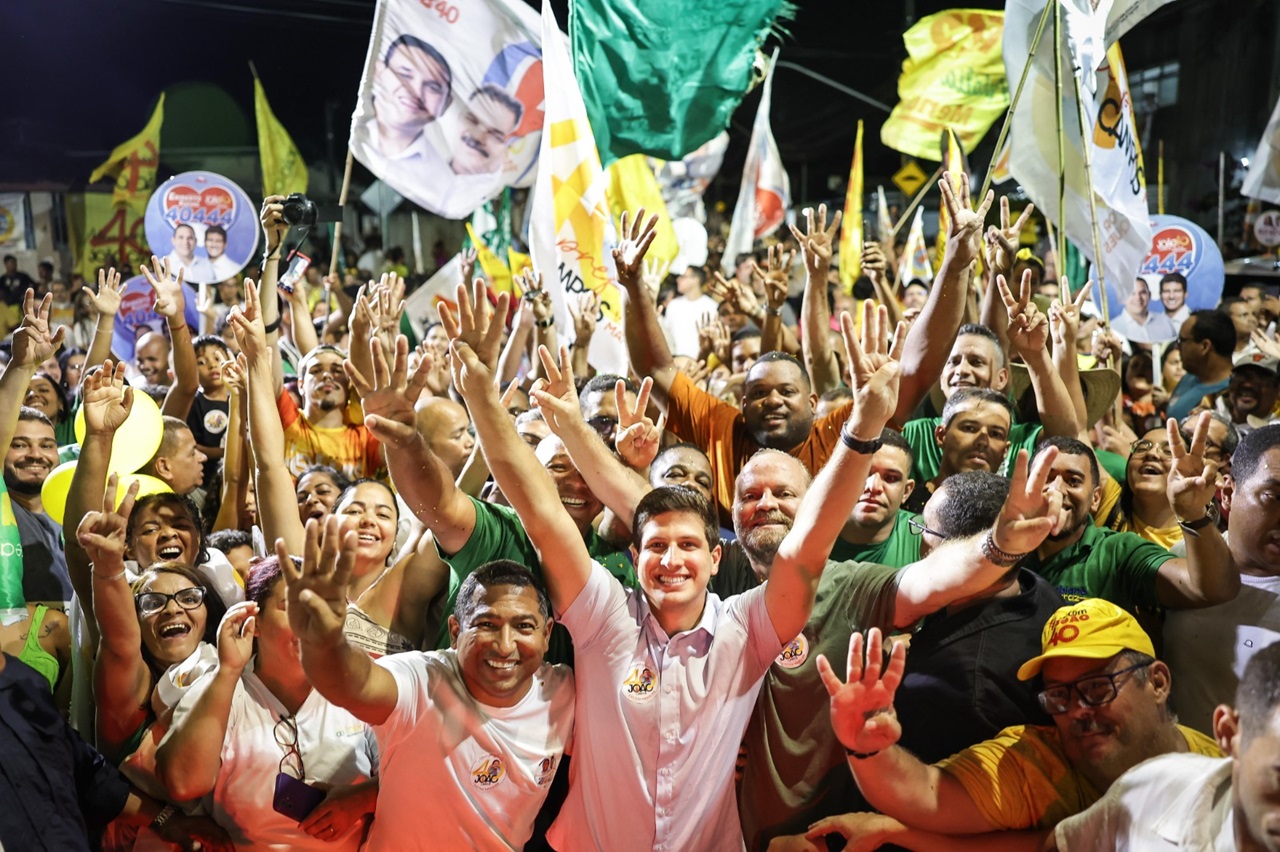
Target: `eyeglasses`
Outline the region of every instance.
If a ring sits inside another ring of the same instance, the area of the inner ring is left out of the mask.
[[[1214,461],[1221,461],[1225,458],[1224,449],[1222,445],[1206,439],[1205,449],[1203,454],[1205,458]]]
[[[1153,661],[1148,661],[1124,668],[1112,673],[1086,677],[1071,683],[1053,686],[1040,692],[1037,697],[1043,709],[1051,715],[1057,715],[1067,712],[1070,708],[1070,698],[1073,691],[1078,695],[1083,705],[1091,707],[1103,706],[1115,700],[1120,690],[1133,672],[1151,665]]]
[[[305,771],[301,753],[298,747],[298,733],[296,719],[290,715],[281,718],[276,724],[273,731],[276,741],[285,751],[284,755],[279,762],[278,769],[279,774],[289,774],[288,770],[296,768],[294,776],[300,780],[305,780]]]
[[[1148,453],[1153,451],[1158,455],[1167,458],[1172,458],[1172,453],[1171,446],[1167,441],[1158,443],[1143,439],[1139,439],[1130,445],[1131,455],[1136,455]]]
[[[611,440],[619,424],[618,418],[606,415],[598,415],[587,419],[588,425],[598,434],[607,441]]]
[[[147,616],[160,612],[166,608],[170,600],[175,601],[182,610],[192,610],[198,607],[203,603],[207,589],[201,585],[180,590],[172,595],[158,592],[144,592],[137,595],[135,599],[138,609],[142,615]]]
[[[935,530],[930,529],[926,526],[921,518],[909,518],[908,523],[910,531],[915,535],[920,536],[927,533],[941,540],[947,540],[949,537]]]

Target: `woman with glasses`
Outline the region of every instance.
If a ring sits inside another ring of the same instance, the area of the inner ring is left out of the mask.
[[[1121,485],[1108,478],[1104,482],[1102,500],[1095,518],[1096,525],[1119,531],[1133,532],[1167,549],[1183,539],[1183,532],[1167,492],[1167,483],[1173,460],[1167,428],[1163,427],[1146,430],[1131,446],[1126,465],[1125,482]]]
[[[184,802],[211,794],[213,816],[239,848],[358,850],[377,797],[377,748],[372,730],[347,711],[327,702],[308,682],[301,666],[298,641],[288,623],[286,588],[276,556],[255,564],[246,587],[247,600],[230,608],[218,629],[217,668],[203,677],[183,697],[174,714],[172,728],[157,752],[157,772],[173,799]]]

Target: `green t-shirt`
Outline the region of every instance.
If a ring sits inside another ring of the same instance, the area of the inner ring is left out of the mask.
[[[19,530],[14,514],[11,499],[4,483],[0,478],[0,623],[8,624],[15,618],[27,616],[26,603],[23,588],[23,552]]]
[[[845,750],[832,732],[828,695],[816,668],[816,656],[823,653],[843,680],[847,675],[847,661],[851,632],[877,627],[889,633],[893,626],[899,569],[867,563],[828,561],[818,588],[814,608],[801,635],[787,646],[767,671],[745,738],[746,764],[739,794],[739,810],[747,849],[764,849],[770,838],[782,834],[804,833],[812,822],[823,817],[867,808],[847,765]]]
[[[1056,588],[1067,602],[1076,602],[1089,598],[1103,598],[1125,609],[1157,608],[1156,577],[1159,567],[1174,556],[1168,550],[1131,532],[1119,532],[1095,526],[1091,517],[1087,522],[1080,540],[1043,562],[1033,553],[1026,557],[1021,565],[1037,573]]]
[[[921,559],[920,550],[921,536],[912,533],[908,521],[920,517],[915,513],[900,508],[896,514],[893,528],[889,536],[882,542],[874,544],[853,544],[838,537],[829,558],[836,562],[857,561],[885,565],[896,568],[902,568]]]
[[[935,440],[934,433],[937,426],[941,425],[941,417],[926,417],[912,420],[904,424],[902,435],[911,448],[914,458],[913,477],[918,487],[937,476],[942,458],[941,448]],[[1042,432],[1042,426],[1038,423],[1013,423],[1010,429],[1005,461],[999,473],[1007,475],[1011,459],[1015,459],[1019,450],[1024,448],[1033,454]]]
[[[509,559],[528,567],[545,589],[542,567],[536,551],[515,511],[511,508],[470,498],[475,506],[476,520],[472,533],[463,547],[451,556],[440,551],[439,556],[450,566],[449,584],[436,649],[449,648],[448,617],[454,613],[458,593],[465,578],[483,565],[496,560]],[[635,588],[637,584],[635,572],[624,550],[607,543],[593,529],[585,539],[588,553],[626,587]],[[545,661],[552,663],[570,663],[572,659],[572,645],[567,631],[557,622]]]
[[[1126,482],[1127,476],[1127,457],[1108,451],[1095,448],[1094,452],[1101,468],[1115,481],[1122,484]]]

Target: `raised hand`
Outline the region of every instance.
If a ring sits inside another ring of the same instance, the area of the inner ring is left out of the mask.
[[[395,340],[394,364],[389,368],[381,345],[376,339],[369,341],[374,376],[365,377],[349,359],[344,360],[343,366],[351,385],[359,396],[365,415],[365,424],[381,442],[391,449],[403,449],[418,439],[415,410],[415,403],[425,386],[437,355],[431,350],[423,352],[412,375],[408,375],[408,339],[399,334]]]
[[[863,251],[861,261],[861,269],[873,283],[887,283],[886,273],[887,265],[883,250],[877,242],[863,242]]]
[[[233,397],[242,397],[247,389],[247,375],[248,371],[247,360],[241,352],[235,358],[222,362],[219,368],[224,386]]]
[[[1013,348],[1025,358],[1044,350],[1048,339],[1049,329],[1047,320],[1031,299],[1031,270],[1024,270],[1021,282],[1019,297],[1015,299],[1006,283],[1004,274],[996,275],[996,284],[1008,314],[1008,337]]]
[[[897,408],[901,370],[900,362],[907,335],[905,325],[898,322],[892,341],[889,336],[889,320],[885,306],[874,306],[871,300],[864,300],[861,342],[855,333],[852,319],[846,311],[841,314],[841,329],[850,369],[855,406],[848,429],[856,429],[854,437],[866,440],[876,439]]]
[[[561,436],[577,422],[582,422],[580,403],[575,384],[571,356],[567,347],[561,346],[558,365],[547,346],[540,346],[538,354],[542,362],[546,378],[535,381],[529,395],[532,404],[542,411],[545,421],[552,432]]]
[[[52,294],[47,294],[37,303],[32,289],[27,289],[23,301],[23,319],[13,333],[10,365],[17,367],[37,368],[53,355],[65,337],[67,329],[64,325],[51,331],[49,318],[52,306]]]
[[[115,268],[98,270],[98,288],[96,293],[89,291],[89,298],[99,315],[114,317],[118,312],[122,302],[121,283],[121,277]]]
[[[267,335],[262,317],[258,286],[249,278],[244,278],[244,306],[234,306],[228,315],[228,322],[231,326],[239,348],[250,362],[265,357],[271,357],[267,344]]]
[[[1021,554],[1033,551],[1050,535],[1062,532],[1065,517],[1062,493],[1054,489],[1045,490],[1049,475],[1058,453],[1057,448],[1050,447],[1039,454],[1029,472],[1029,456],[1025,449],[1018,452],[1010,485],[1010,491],[992,530],[992,541],[996,547],[1007,553]]]
[[[968,175],[961,173],[959,187],[952,187],[946,175],[938,182],[949,216],[946,252],[966,267],[977,259],[985,218],[994,199],[994,192],[990,190],[976,211],[972,206]]]
[[[148,283],[152,288],[155,294],[154,310],[169,321],[183,321],[185,306],[185,293],[183,287],[185,269],[180,269],[173,275],[167,258],[163,260],[154,255],[151,257],[154,273],[143,263],[142,271]]]
[[[374,314],[378,310],[377,299],[374,291],[377,285],[373,281],[369,281],[367,285],[362,285],[357,292],[348,321],[348,329],[352,342],[361,345],[372,337],[374,328],[378,325],[378,319]]]
[[[136,480],[131,483],[118,509],[114,506],[119,482],[118,474],[113,473],[109,476],[99,511],[89,511],[84,515],[76,529],[76,539],[98,574],[113,575],[123,564],[127,546],[127,524],[141,483]]]
[[[881,630],[872,627],[867,635],[865,665],[863,654],[863,636],[859,633],[852,634],[848,656],[848,682],[841,682],[825,655],[818,655],[817,670],[830,696],[830,713],[834,732],[846,749],[863,754],[872,754],[895,745],[901,737],[901,729],[893,703],[896,690],[901,682],[905,668],[906,646],[902,643],[894,642],[888,666],[882,671],[883,660]]]
[[[626,464],[636,470],[643,471],[650,465],[660,449],[666,413],[661,413],[656,426],[646,413],[653,384],[652,377],[646,377],[642,382],[634,407],[628,405],[625,396],[625,382],[619,380],[615,387],[615,398],[618,414],[618,425],[614,443],[616,451]]]
[[[253,655],[253,647],[256,630],[256,619],[259,613],[258,605],[252,601],[244,601],[235,604],[227,610],[218,628],[217,643],[219,666],[238,674],[244,670]]]
[[[534,322],[544,328],[548,327],[547,322],[553,318],[553,305],[550,295],[544,287],[542,273],[530,270],[517,280],[523,291],[522,301],[531,309]]]
[[[1067,296],[1066,300],[1054,299],[1051,304],[1049,315],[1051,323],[1051,330],[1055,347],[1062,347],[1075,344],[1079,333],[1079,328],[1082,318],[1083,307],[1093,286],[1094,281],[1089,281],[1072,297],[1069,279],[1062,275],[1060,282],[1063,294]]]
[[[1255,346],[1267,357],[1280,359],[1280,343],[1274,336],[1270,336],[1261,328],[1257,328],[1251,334],[1251,339]]]
[[[110,435],[115,433],[126,420],[132,408],[134,390],[125,383],[125,366],[124,362],[114,363],[109,359],[104,362],[102,369],[84,378],[82,388],[83,399],[82,408],[85,414],[86,435]]]
[[[478,256],[478,251],[474,246],[461,252],[460,259],[460,282],[464,285],[474,280],[475,276],[475,268],[477,264]]]
[[[794,224],[789,226],[791,232],[801,247],[806,270],[811,277],[824,278],[831,261],[835,236],[838,232],[843,212],[837,210],[833,216],[829,228],[827,222],[827,207],[822,203],[818,208],[816,221],[813,208],[805,208],[803,212],[806,220],[806,232],[802,233]]]
[[[275,550],[287,587],[287,612],[290,628],[302,644],[331,644],[340,640],[345,622],[348,602],[348,591],[358,540],[355,530],[344,530],[341,516],[331,514],[322,521],[311,519],[306,524],[304,550],[301,568],[293,562],[282,538],[275,541]]]
[[[459,285],[456,292],[458,315],[456,320],[451,312],[442,302],[438,309],[440,320],[450,340],[463,343],[475,354],[490,373],[495,372],[502,345],[503,333],[510,304],[510,295],[506,291],[498,295],[496,308],[492,309],[487,297],[487,290],[482,279],[476,278],[473,283],[474,297],[468,293],[465,286]],[[461,386],[455,377],[455,385],[461,390]]]
[[[405,306],[405,281],[394,271],[383,274],[376,291],[377,320],[376,333],[388,343],[392,341],[399,332],[400,325]]]
[[[717,319],[711,323],[708,332],[711,344],[711,350],[723,365],[732,369],[732,335],[727,325]]]
[[[618,282],[628,290],[642,284],[642,265],[646,254],[655,239],[658,218],[656,214],[645,221],[645,211],[642,207],[631,220],[628,210],[623,212],[619,232],[619,242],[612,252],[616,269]]]
[[[576,304],[573,300],[568,300],[567,305],[572,318],[574,330],[574,346],[579,347],[587,344],[594,334],[595,329],[600,317],[598,295],[593,291],[589,291],[581,295]]]
[[[789,273],[795,258],[795,251],[786,251],[780,244],[769,247],[766,267],[763,269],[752,260],[753,275],[763,282],[766,301],[771,309],[779,310],[786,299],[789,288]]]
[[[276,195],[265,197],[260,213],[260,221],[263,227],[265,239],[265,247],[268,254],[273,253],[280,245],[284,235],[289,231],[289,225],[283,217],[283,202],[286,196]]]
[[[1180,522],[1188,522],[1198,520],[1203,517],[1215,493],[1217,481],[1215,464],[1206,461],[1204,455],[1212,417],[1208,411],[1203,411],[1195,422],[1190,448],[1185,443],[1175,418],[1169,418],[1166,425],[1172,456],[1172,462],[1167,481],[1167,496]]]
[[[657,258],[643,260],[642,281],[649,290],[651,296],[656,297],[662,283],[669,271],[670,264]]]
[[[1008,197],[1001,197],[1000,212],[1000,227],[991,226],[986,233],[986,256],[988,268],[1008,273],[1014,265],[1022,231],[1034,210],[1034,204],[1028,204],[1014,223],[1010,224],[1010,211]]]

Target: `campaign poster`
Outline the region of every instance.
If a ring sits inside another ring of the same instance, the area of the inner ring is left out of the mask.
[[[237,277],[256,253],[260,231],[259,212],[239,185],[220,175],[203,171],[192,171],[177,175],[164,182],[151,196],[146,208],[145,231],[152,253],[169,261],[171,270],[182,269],[188,284],[213,284]]]
[[[137,341],[147,333],[153,331],[159,332],[167,336],[166,320],[154,310],[155,294],[145,277],[141,274],[124,281],[121,288],[122,299],[113,330],[112,352],[124,361],[134,360]],[[196,307],[198,294],[194,287],[184,284],[185,303],[184,314],[186,323],[190,329],[198,329],[200,320]]]

